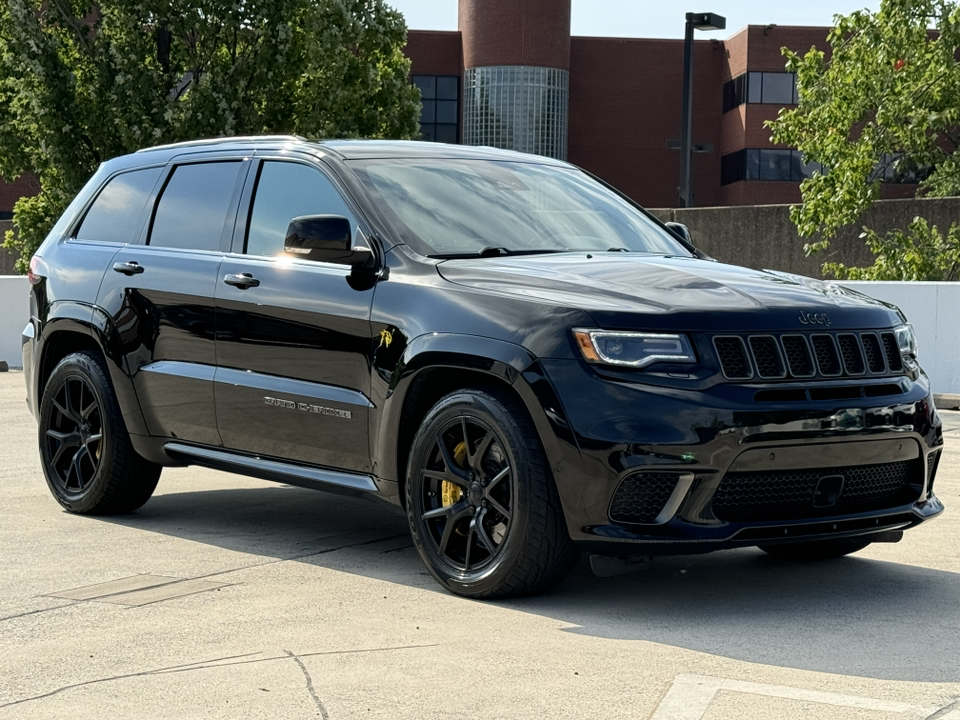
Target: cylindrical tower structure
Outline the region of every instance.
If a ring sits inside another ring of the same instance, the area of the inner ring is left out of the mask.
[[[567,152],[569,93],[570,33],[571,0],[459,0],[459,27],[462,38],[464,58],[463,95],[463,143],[469,145],[485,145],[565,159]]]

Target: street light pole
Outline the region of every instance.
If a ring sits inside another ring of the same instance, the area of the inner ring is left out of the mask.
[[[680,146],[681,161],[679,193],[685,207],[694,207],[692,175],[692,103],[693,87],[692,78],[693,50],[694,46],[693,39],[694,32],[693,13],[687,13],[685,30],[684,47],[682,114]]]
[[[725,29],[725,18],[712,13],[686,13],[686,21],[684,43],[684,57],[682,111],[680,146],[681,163],[679,193],[685,207],[694,207],[694,199],[692,161],[692,126],[694,29],[708,30]]]

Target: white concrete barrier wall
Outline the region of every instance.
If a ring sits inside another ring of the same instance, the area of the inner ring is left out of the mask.
[[[0,361],[4,361],[11,367],[22,367],[21,344],[21,334],[29,319],[29,284],[26,276],[0,276]]]
[[[960,394],[960,324],[957,319],[960,308],[960,282],[893,282],[845,281],[840,284],[875,298],[897,305],[904,313],[916,332],[918,343],[918,356],[920,363],[930,378],[934,392],[940,394]]]
[[[914,282],[845,282],[841,284],[876,298],[896,305],[901,308],[916,330],[921,364],[931,378],[934,391],[938,393],[960,394],[960,323],[956,320],[960,309],[960,283]],[[29,299],[27,278],[23,276],[0,276],[0,360],[6,361],[11,367],[21,367],[20,335],[29,318]]]

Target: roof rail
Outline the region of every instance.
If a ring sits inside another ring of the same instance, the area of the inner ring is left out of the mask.
[[[138,153],[175,148],[201,147],[223,143],[264,142],[278,141],[297,142],[305,142],[306,138],[296,135],[256,135],[254,136],[226,136],[193,140],[150,147],[137,150]]]

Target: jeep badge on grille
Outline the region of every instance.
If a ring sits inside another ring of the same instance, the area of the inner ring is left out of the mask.
[[[799,315],[799,320],[803,325],[816,324],[830,326],[831,324],[829,317],[824,313],[806,313],[801,311]]]

